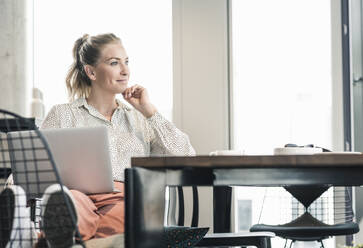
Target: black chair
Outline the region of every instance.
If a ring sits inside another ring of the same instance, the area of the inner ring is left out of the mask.
[[[0,119],[0,132],[4,132],[5,133],[13,131],[29,130],[33,130],[37,129],[35,122],[35,118],[24,118],[18,119],[20,118],[13,118],[11,119],[7,118],[3,118],[5,119]]]
[[[60,233],[67,228],[75,230],[81,244],[83,243],[76,224],[76,218],[74,209],[72,209],[69,199],[64,192],[64,188],[55,165],[55,163],[48,145],[44,137],[39,130],[35,127],[33,119],[25,118],[13,113],[0,109],[1,128],[0,139],[0,170],[2,175],[6,175],[11,171],[16,185],[7,187],[1,193],[0,198],[0,247],[27,247],[32,246],[37,243],[37,239],[34,235],[34,228],[39,231],[39,218],[38,213],[40,198],[44,196],[44,191],[49,185],[56,184],[60,186],[61,191],[57,193],[57,190],[52,197],[57,197],[57,207],[63,209],[65,214],[71,217],[71,223],[63,223],[59,222],[57,229]],[[46,182],[39,179],[44,173],[50,179]],[[15,134],[8,133],[12,131],[22,131]],[[53,227],[48,225],[48,230]],[[33,130],[31,131],[23,131],[24,130]]]
[[[334,192],[335,197],[334,202],[335,223],[330,224],[324,223],[323,215],[319,216],[310,213],[312,203],[327,190],[330,186],[288,186],[290,187],[283,187],[300,202],[303,204],[304,210],[302,215],[288,223],[280,225],[275,225],[259,224],[253,225],[250,229],[251,232],[273,232],[278,236],[286,239],[285,248],[287,245],[287,240],[291,240],[290,247],[297,241],[317,241],[321,243],[321,247],[324,247],[323,240],[332,236],[345,235],[349,235],[359,232],[359,225],[352,220],[354,216],[351,205],[351,195],[348,188],[344,187],[343,190],[337,190],[340,188],[333,188],[337,191]],[[329,210],[325,207],[319,211],[327,211]]]
[[[146,171],[141,168],[127,168],[125,171],[125,247],[130,248],[151,248],[168,247],[164,244],[161,244],[164,239],[164,231],[163,224],[165,204],[164,194],[160,194],[159,188],[166,186],[166,178],[165,173],[156,170],[150,171]],[[144,202],[152,203],[145,206]],[[153,183],[149,184],[151,180]]]
[[[166,175],[164,170],[147,170],[138,168],[127,168],[125,171],[125,247],[130,248],[151,248],[169,247],[165,242],[166,234],[164,224],[165,202],[165,193],[160,194],[160,189],[166,186]],[[217,233],[205,236],[196,246],[246,246],[253,245],[259,248],[267,248],[271,247],[270,238],[275,236],[273,233],[254,233],[222,234]],[[195,186],[194,191],[193,218],[191,228],[198,226],[198,214],[199,211],[197,189]],[[183,193],[179,188],[179,213],[177,225],[183,230],[184,220],[183,214],[184,206],[183,202],[184,200]],[[146,206],[145,202],[149,203]]]
[[[37,129],[36,125],[35,124],[35,118],[24,118],[20,119],[0,119],[0,131],[1,133],[5,133],[13,131],[28,130],[32,130]],[[11,173],[11,169],[10,166],[2,166],[5,167],[0,170],[0,179],[4,179],[8,178]]]
[[[230,223],[231,209],[230,207],[231,201],[230,197],[231,187],[218,186],[220,187],[214,187],[214,196],[219,194],[219,198],[223,197],[228,198],[222,202],[226,204],[219,204],[214,197],[214,216],[219,215],[223,215],[224,217],[222,223],[214,223],[214,229],[214,233],[206,234],[202,240],[195,247],[238,246],[247,247],[248,246],[254,246],[258,248],[271,248],[271,238],[275,236],[273,233],[265,231],[263,232],[246,232],[230,233]],[[199,210],[198,198],[198,190],[196,186],[192,186],[193,202],[191,227],[198,227]],[[178,225],[183,227],[184,223],[184,200],[183,187],[177,187],[179,204]],[[214,218],[215,221],[219,218]]]

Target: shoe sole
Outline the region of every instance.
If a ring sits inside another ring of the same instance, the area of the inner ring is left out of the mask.
[[[7,188],[5,189],[4,189],[0,196],[0,231],[1,236],[0,237],[0,241],[1,247],[6,247],[7,243],[9,242],[12,229],[13,225],[14,212],[15,208],[15,196],[12,190],[11,190]]]
[[[34,227],[31,221],[30,216],[30,209],[26,205],[26,195],[23,189],[19,186],[12,185],[4,189],[0,196],[0,236],[0,243],[2,248],[31,248],[34,243],[35,243],[37,238],[34,231]]]
[[[51,194],[48,199],[44,212],[43,221],[43,228],[45,236],[51,248],[64,248],[71,247],[74,243],[74,236],[76,228],[75,223],[65,201],[65,197],[66,197],[71,206],[71,210],[75,215],[76,211],[72,203],[71,198],[67,194],[63,194],[60,190]]]

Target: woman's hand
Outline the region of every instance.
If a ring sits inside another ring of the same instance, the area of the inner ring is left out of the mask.
[[[136,109],[139,111],[147,118],[151,117],[157,111],[156,107],[152,104],[151,103],[146,88],[143,87],[139,85],[135,85],[126,89],[122,94],[125,100],[129,103]]]

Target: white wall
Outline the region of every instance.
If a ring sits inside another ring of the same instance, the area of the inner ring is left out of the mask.
[[[28,59],[26,45],[28,41],[27,28],[29,21],[26,9],[27,0],[0,0],[0,7],[0,74],[0,109],[9,110],[21,115],[26,115],[28,112],[29,101],[30,97],[29,90],[29,69]]]
[[[332,85],[333,83],[332,91],[333,89],[332,95],[333,101],[332,122],[333,140],[332,142],[334,151],[344,151],[344,134],[343,101],[343,81],[342,58],[342,49],[341,16],[341,9],[340,0],[331,0],[331,22],[332,26],[331,28],[332,42],[331,46],[332,52]]]
[[[229,143],[228,132],[229,128],[228,115],[228,46],[227,23],[227,0],[173,0],[173,27],[174,61],[174,111],[173,120],[176,125],[189,135],[191,142],[198,154],[207,154],[211,151],[221,149],[228,149]],[[213,213],[212,209],[213,203],[212,192],[210,188],[199,188],[200,217],[199,222],[200,226],[208,226],[213,227]],[[186,225],[190,224],[190,205],[186,210]],[[185,195],[186,199],[191,199],[190,190]]]
[[[184,131],[189,134],[192,143],[198,154],[207,154],[212,150],[228,148],[228,58],[227,46],[228,42],[227,37],[227,0],[173,0],[174,56],[174,123]]]
[[[343,73],[342,50],[341,13],[341,7],[340,0],[331,0],[332,32],[332,67],[333,93],[333,109],[332,114],[333,146],[333,151],[344,151],[344,128],[343,105]],[[335,241],[336,247],[345,244],[345,236],[336,236]]]

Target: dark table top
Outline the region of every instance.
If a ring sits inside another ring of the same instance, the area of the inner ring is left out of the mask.
[[[363,185],[363,154],[332,154],[298,155],[282,155],[276,156],[272,155],[254,156],[205,156],[183,157],[162,157],[132,158],[131,164],[133,168],[147,169],[152,170],[165,170],[166,174],[166,184],[172,186],[210,185],[217,186],[237,185],[244,186],[277,186],[296,185],[305,186],[312,185],[359,186]]]
[[[131,163],[133,167],[156,168],[166,168],[170,169],[174,168],[187,167],[214,168],[270,168],[313,167],[363,167],[363,154],[353,154],[347,153],[343,154],[331,153],[323,153],[325,154],[303,155],[271,155],[237,156],[181,156],[159,157],[144,157],[132,158]]]

